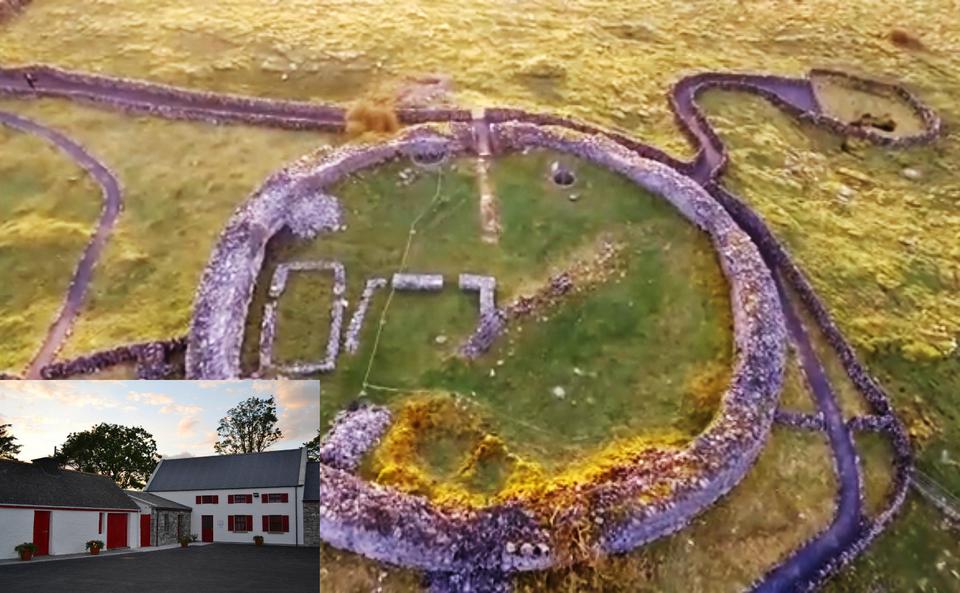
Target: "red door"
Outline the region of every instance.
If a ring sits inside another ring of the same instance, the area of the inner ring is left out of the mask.
[[[42,511],[36,510],[34,515],[33,538],[33,542],[36,547],[35,556],[49,555],[49,540],[51,513],[50,511]]]
[[[128,517],[127,513],[108,513],[107,522],[107,540],[106,545],[108,549],[127,547]]]
[[[150,547],[151,515],[140,515],[140,547]]]
[[[213,516],[207,515],[202,515],[202,536],[201,538],[202,542],[214,542],[213,525]]]

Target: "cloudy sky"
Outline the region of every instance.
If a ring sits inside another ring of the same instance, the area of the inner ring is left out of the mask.
[[[278,407],[279,425],[285,438],[272,446],[272,450],[298,447],[315,436],[319,422],[319,384],[314,381],[97,381],[0,381],[0,424],[13,424],[10,429],[22,447],[18,459],[27,460],[52,454],[54,446],[62,444],[69,433],[85,430],[100,422],[142,427],[154,436],[160,454],[165,457],[212,455],[219,419],[226,415],[227,410],[248,397],[275,395]]]

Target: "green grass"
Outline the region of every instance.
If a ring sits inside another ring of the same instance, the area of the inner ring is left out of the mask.
[[[787,411],[811,414],[816,414],[818,410],[815,400],[809,390],[804,373],[799,363],[795,350],[791,347],[788,353],[787,363],[785,373],[784,386],[780,398],[780,407]]]
[[[328,144],[330,138],[322,134],[162,120],[88,108],[58,100],[24,101],[2,100],[0,107],[31,117],[60,130],[89,149],[117,174],[124,192],[123,210],[95,271],[83,310],[61,355],[62,359],[121,344],[186,334],[196,286],[219,232],[237,206],[273,171],[300,156]],[[94,191],[80,174],[68,167],[66,174],[41,156],[22,159],[31,172],[13,179],[32,177],[42,180],[32,201],[40,208],[19,219],[17,234],[32,245],[20,250],[21,259],[11,263],[10,276],[26,278],[49,267],[45,275],[57,273],[57,281],[30,282],[17,288],[17,298],[25,302],[50,303],[61,300],[80,249],[68,245],[84,243],[100,206],[99,190]],[[59,212],[70,221],[76,208],[87,208],[89,220],[67,226],[64,233],[52,234],[49,221],[35,218]],[[53,247],[57,253],[46,258],[38,248],[53,241],[72,241]],[[66,181],[80,177],[80,185],[61,196],[75,182]]]
[[[862,474],[862,487],[864,492],[865,506],[865,512],[870,516],[874,516],[885,510],[893,484],[894,472],[894,453],[892,445],[888,436],[881,433],[862,432],[854,435],[855,444],[860,461]]]
[[[294,272],[289,275],[284,293],[278,302],[277,315],[277,335],[284,338],[276,340],[273,356],[274,362],[278,364],[290,363],[299,361],[314,362],[324,359],[329,335],[330,306],[333,301],[333,284],[332,272],[327,271],[320,273],[312,272]]]
[[[619,437],[696,434],[711,419],[731,364],[729,299],[726,286],[707,238],[661,199],[648,194],[618,175],[577,162],[578,182],[572,190],[559,190],[546,179],[550,163],[559,155],[539,152],[497,159],[491,174],[501,206],[503,233],[498,246],[481,242],[477,191],[472,162],[464,159],[447,166],[439,180],[436,172],[424,172],[410,185],[397,186],[398,173],[410,165],[395,162],[346,182],[334,191],[347,207],[347,231],[311,242],[294,242],[288,237],[273,241],[259,284],[245,344],[245,362],[252,369],[267,281],[278,261],[337,257],[347,265],[348,301],[356,304],[365,279],[376,275],[387,277],[397,269],[412,220],[424,211],[407,260],[407,270],[445,274],[446,290],[436,294],[397,293],[392,300],[368,381],[402,391],[437,390],[459,392],[493,432],[503,437],[514,452],[556,468]],[[471,334],[478,315],[476,295],[460,292],[455,285],[458,272],[492,274],[498,279],[498,298],[501,305],[574,262],[591,258],[602,235],[625,245],[617,273],[597,288],[569,296],[557,309],[517,324],[483,358],[468,364],[455,356],[457,346]],[[325,379],[325,397],[321,404],[321,426],[361,392],[387,293],[383,289],[371,303],[357,356],[341,355],[336,372]],[[395,393],[368,389],[372,401],[400,403]],[[323,307],[312,304],[304,322],[315,323],[327,318]],[[567,392],[563,400],[551,395],[557,385]],[[566,198],[571,191],[582,195],[576,203]]]
[[[960,529],[947,525],[937,510],[915,495],[910,495],[902,512],[887,531],[849,568],[841,573],[824,587],[824,593],[858,593],[874,591],[884,591],[892,593],[953,593],[960,590]]]
[[[100,187],[80,167],[45,140],[0,126],[0,279],[0,333],[3,337],[3,346],[0,350],[0,369],[19,373],[32,358],[61,306],[77,263],[96,225],[102,203]]]

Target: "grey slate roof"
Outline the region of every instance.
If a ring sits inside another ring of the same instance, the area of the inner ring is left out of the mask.
[[[68,470],[48,471],[34,464],[11,460],[0,460],[0,504],[101,509],[120,509],[138,511],[137,505],[108,477]]]
[[[150,492],[281,487],[291,487],[300,485],[300,463],[303,449],[285,450],[237,455],[222,455],[162,460],[145,490]]]
[[[304,502],[319,501],[320,476],[319,467],[319,462],[307,462],[306,467],[303,500]]]
[[[127,495],[135,501],[138,501],[156,509],[161,510],[192,511],[191,507],[175,502],[147,492],[124,490]]]

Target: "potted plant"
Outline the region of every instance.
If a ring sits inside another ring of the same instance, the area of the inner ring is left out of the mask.
[[[253,537],[256,546],[263,546],[264,539],[262,535],[257,535]]]
[[[26,542],[15,546],[15,550],[19,555],[21,561],[27,561],[31,560],[36,550],[36,546],[31,542]]]
[[[190,536],[188,536],[184,535],[179,538],[179,542],[182,548],[187,548],[190,542],[192,541]]]
[[[100,550],[104,547],[104,543],[100,540],[91,540],[86,543],[86,548],[90,551],[91,555],[98,555]]]

